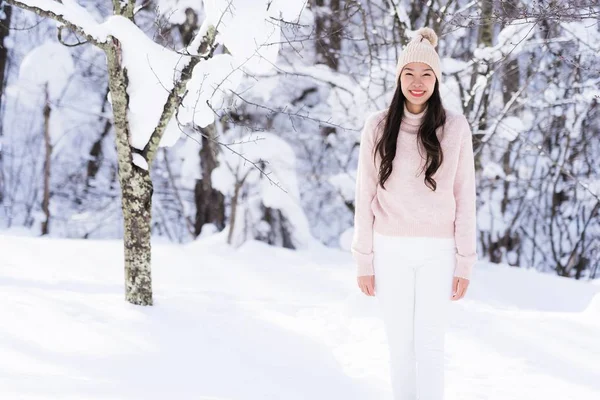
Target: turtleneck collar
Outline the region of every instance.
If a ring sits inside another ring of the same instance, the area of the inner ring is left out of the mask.
[[[418,129],[422,122],[426,111],[428,106],[426,106],[420,113],[416,114],[409,111],[405,102],[404,107],[404,113],[402,123],[404,126],[404,130],[409,131],[407,132],[417,133]]]
[[[404,118],[409,119],[420,123],[427,109],[428,105],[426,105],[424,109],[420,113],[416,114],[409,111],[405,102],[404,107]]]

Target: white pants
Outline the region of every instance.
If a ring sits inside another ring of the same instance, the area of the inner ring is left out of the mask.
[[[399,237],[385,236],[374,232],[373,245],[374,257],[375,295],[379,303],[389,344],[391,380],[394,400],[442,400],[444,396],[444,349],[445,333],[451,298],[456,249],[454,238]]]

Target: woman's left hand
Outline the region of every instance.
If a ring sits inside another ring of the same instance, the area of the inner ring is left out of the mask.
[[[453,277],[452,289],[452,293],[451,300],[456,301],[461,299],[465,296],[467,289],[469,285],[469,279],[457,277]]]

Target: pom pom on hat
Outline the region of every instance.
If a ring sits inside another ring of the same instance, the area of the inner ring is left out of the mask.
[[[425,27],[418,29],[416,32],[416,37],[420,36],[424,38],[429,41],[431,45],[435,48],[437,46],[438,42],[438,37],[434,30],[430,28],[426,27]]]

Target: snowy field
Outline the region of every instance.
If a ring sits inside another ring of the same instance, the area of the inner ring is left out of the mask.
[[[82,399],[299,400],[390,400],[386,341],[375,298],[365,297],[355,285],[354,267],[349,253],[328,249],[297,253],[250,241],[234,252],[223,244],[219,234],[184,246],[154,242],[153,265],[155,307],[142,308],[124,302],[122,244],[118,241],[47,239],[4,235],[0,237],[0,399]],[[600,286],[504,266],[477,264],[466,299],[453,304],[451,324],[447,337],[446,400],[600,400]]]

